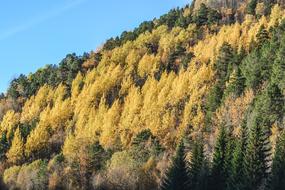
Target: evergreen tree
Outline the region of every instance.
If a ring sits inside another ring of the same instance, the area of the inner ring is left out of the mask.
[[[213,158],[213,162],[211,178],[211,188],[214,190],[221,190],[225,189],[226,180],[227,174],[226,168],[227,156],[228,136],[226,131],[225,126],[221,126],[215,147]]]
[[[248,4],[247,5],[247,10],[246,10],[248,14],[255,15],[255,11],[258,1],[256,0],[250,0]]]
[[[220,47],[219,54],[215,65],[215,69],[218,82],[219,81],[225,82],[228,78],[230,73],[231,73],[231,69],[232,69],[235,62],[235,57],[233,49],[228,43],[224,43],[221,48]]]
[[[229,81],[229,85],[228,85],[226,90],[225,95],[232,94],[236,96],[236,97],[240,96],[243,92],[245,88],[245,78],[242,73],[240,68],[237,68],[230,77]]]
[[[267,41],[268,43],[269,38],[269,34],[265,27],[263,26],[265,25],[261,25],[261,26],[256,36],[257,40],[257,46],[259,47],[263,46]]]
[[[274,62],[273,66],[272,73],[271,81],[279,86],[279,88],[283,91],[285,88],[285,35],[282,39],[281,44],[281,48],[280,46],[279,50],[277,54],[277,57]]]
[[[233,66],[235,63],[235,57],[234,52],[232,48],[229,43],[224,43],[220,49],[219,51],[219,55],[216,62],[215,66],[216,76],[216,84],[213,86],[208,95],[206,105],[207,111],[206,115],[206,119],[207,125],[211,123],[212,114],[220,105],[221,104],[226,84],[226,82],[228,79],[232,70]]]
[[[202,140],[198,140],[194,145],[190,162],[190,168],[189,172],[190,180],[190,189],[193,190],[199,190],[208,189],[208,170],[206,162],[206,159],[204,155],[204,146]]]
[[[278,190],[285,189],[285,131],[283,131],[283,132],[279,138],[276,146],[275,153],[273,160],[272,169],[272,174],[269,189],[274,190]]]
[[[208,20],[208,24],[211,24],[209,25],[216,23],[218,23],[222,18],[221,14],[216,10],[212,9],[209,9],[207,18]]]
[[[2,133],[2,135],[0,139],[0,160],[4,159],[5,158],[5,154],[9,147],[9,144],[7,139],[7,135],[6,133]]]
[[[250,130],[250,134],[246,152],[244,164],[245,164],[245,175],[246,179],[245,184],[246,189],[251,190],[255,190],[259,188],[264,185],[266,181],[265,182],[268,172],[268,166],[270,153],[270,149],[268,145],[269,139],[266,127],[261,126],[258,122],[255,121]]]
[[[160,187],[161,190],[187,190],[188,188],[189,182],[189,178],[187,166],[185,158],[185,147],[183,141],[181,141],[177,147],[175,156],[174,156],[170,167],[166,173],[164,178]]]
[[[241,133],[239,137],[240,138],[235,141],[235,146],[233,152],[231,163],[230,173],[229,178],[227,181],[227,189],[230,190],[239,190],[243,189],[244,185],[244,181],[245,177],[244,172],[244,150],[246,149],[246,145],[247,137],[246,126],[245,128],[244,124],[241,130]]]
[[[195,19],[197,25],[199,26],[206,25],[208,21],[208,8],[203,2],[200,6],[200,9],[199,9]]]

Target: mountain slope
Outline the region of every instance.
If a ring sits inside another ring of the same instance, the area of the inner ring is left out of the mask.
[[[133,31],[125,32],[119,37],[107,40],[103,48],[82,56],[69,55],[57,66],[48,66],[27,77],[23,75],[12,81],[7,93],[1,97],[0,150],[1,165],[0,169],[4,185],[9,188],[29,189],[158,189],[161,182],[166,189],[173,184],[185,184],[175,177],[183,174],[183,179],[188,180],[185,176],[185,168],[190,160],[190,173],[189,180],[186,184],[197,189],[210,189],[219,185],[219,189],[244,187],[255,189],[270,186],[269,179],[278,177],[270,176],[267,168],[274,154],[272,153],[284,126],[284,68],[285,10],[277,4],[271,4],[270,14],[261,15],[257,8],[252,15],[242,11],[243,19],[228,18],[222,10],[211,9],[219,5],[226,9],[231,5],[217,4],[212,7],[211,1],[194,11],[190,6],[174,9],[160,18],[145,22]],[[274,169],[282,171],[282,160],[275,159]],[[173,160],[174,151],[178,146]]]

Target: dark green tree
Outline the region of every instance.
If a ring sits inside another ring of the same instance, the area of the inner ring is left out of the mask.
[[[5,155],[9,147],[9,143],[7,139],[6,133],[3,133],[1,137],[0,138],[0,161],[5,158]]]
[[[212,88],[209,93],[207,98],[206,107],[207,112],[206,115],[206,119],[207,125],[211,123],[212,114],[220,105],[221,104],[224,93],[226,81],[228,81],[230,75],[232,71],[236,61],[234,51],[231,46],[227,43],[224,43],[221,48],[220,48],[218,57],[214,68],[216,73],[216,83]]]
[[[209,25],[217,23],[222,19],[222,15],[216,10],[212,9],[209,9],[207,18],[208,20],[208,24],[211,24]]]
[[[206,25],[208,21],[208,7],[203,3],[202,3],[195,18],[195,21],[198,26]]]
[[[217,79],[223,82],[225,82],[225,80],[227,80],[232,70],[233,66],[235,62],[235,55],[232,47],[228,43],[224,43],[221,48],[220,47],[219,53],[215,66],[216,75]]]
[[[188,190],[189,182],[189,176],[186,162],[185,157],[185,147],[183,141],[181,141],[177,147],[175,156],[173,157],[172,162],[170,167],[167,171],[162,181],[160,188],[162,190]]]
[[[247,5],[247,11],[246,9],[247,14],[255,15],[255,11],[258,1],[256,0],[250,0],[248,4]]]
[[[277,56],[277,57],[274,62],[272,71],[272,75],[271,79],[272,83],[273,83],[277,84],[280,89],[283,90],[285,89],[285,36],[284,36],[281,41],[281,46],[278,51]]]
[[[262,47],[264,44],[268,42],[269,38],[269,34],[264,25],[261,25],[258,32],[256,36],[257,40],[257,45],[258,47]]]
[[[273,159],[272,170],[271,178],[270,182],[269,189],[274,190],[278,190],[285,189],[285,132],[283,131],[281,135],[278,140],[278,141],[276,145],[275,154]]]
[[[220,128],[215,147],[214,152],[213,159],[213,163],[211,177],[211,189],[216,190],[221,190],[225,189],[226,185],[226,179],[228,174],[227,167],[227,161],[228,157],[227,152],[229,139],[225,126],[222,125]]]
[[[249,190],[255,190],[265,185],[267,176],[268,176],[269,162],[270,153],[269,138],[268,136],[266,127],[259,125],[259,121],[258,123],[256,117],[255,113],[253,113],[253,120],[254,120],[250,130],[249,140],[247,146],[244,164],[245,164],[245,173],[246,179],[245,184],[245,188]]]
[[[235,146],[233,150],[233,152],[230,169],[229,177],[227,181],[227,189],[230,190],[240,190],[244,188],[244,182],[245,178],[244,169],[244,150],[246,150],[247,132],[245,125],[242,126],[242,127],[240,136],[235,141]]]
[[[193,147],[191,159],[189,164],[190,168],[189,170],[190,182],[190,188],[188,189],[195,190],[204,190],[208,189],[208,183],[209,171],[206,159],[204,153],[204,145],[202,141],[203,140],[198,139],[194,144],[194,147]]]
[[[232,94],[236,97],[241,96],[245,88],[245,78],[242,73],[240,68],[238,67],[234,72],[231,77],[230,80],[230,82],[226,89],[225,95]]]

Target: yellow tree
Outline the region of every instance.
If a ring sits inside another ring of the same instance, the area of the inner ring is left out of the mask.
[[[24,144],[23,140],[21,136],[20,130],[18,127],[17,130],[15,132],[11,147],[7,153],[6,155],[8,159],[8,162],[15,165],[20,164],[24,159]]]

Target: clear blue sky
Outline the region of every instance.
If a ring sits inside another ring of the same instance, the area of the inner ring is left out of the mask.
[[[84,52],[88,52],[95,49],[110,37],[118,35],[125,30],[131,30],[143,21],[150,20],[163,14],[172,8],[189,3],[189,0],[47,0],[43,1],[35,0],[9,0],[9,1],[0,1],[0,92],[5,92],[10,81],[21,73],[26,74],[30,73],[47,64],[57,64],[66,54],[74,52],[80,55]]]

